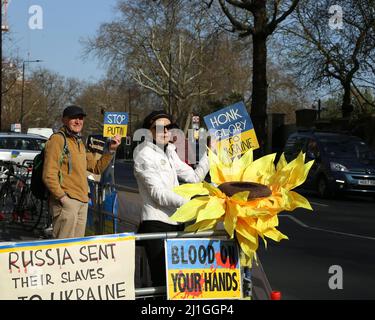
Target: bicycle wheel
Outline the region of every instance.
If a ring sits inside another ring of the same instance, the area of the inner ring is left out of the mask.
[[[23,195],[17,208],[17,213],[21,220],[23,227],[26,231],[32,231],[36,229],[39,225],[42,219],[43,213],[43,201],[38,199],[34,196],[29,188],[24,190]]]
[[[9,223],[13,221],[15,208],[17,203],[13,188],[11,184],[7,182],[6,182],[1,186],[0,191],[0,222],[4,222]]]
[[[39,224],[38,228],[41,232],[41,237],[46,239],[50,239],[53,238],[53,237],[52,217],[49,210],[49,201],[47,200],[48,201],[43,201],[43,206],[41,212],[41,220]]]

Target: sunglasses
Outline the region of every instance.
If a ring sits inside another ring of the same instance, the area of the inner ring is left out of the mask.
[[[170,130],[176,127],[175,126],[174,124],[169,124],[165,126],[164,125],[160,125],[152,126],[151,129],[156,129],[158,131],[164,131],[166,129],[169,131]]]

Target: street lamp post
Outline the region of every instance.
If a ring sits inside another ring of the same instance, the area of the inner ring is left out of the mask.
[[[23,61],[22,66],[22,84],[21,101],[21,112],[20,117],[21,131],[23,127],[24,107],[24,94],[25,76],[25,64],[28,63],[38,62],[42,62],[42,60],[38,60],[40,59],[36,60],[27,60]]]

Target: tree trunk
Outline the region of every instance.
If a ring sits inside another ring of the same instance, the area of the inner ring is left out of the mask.
[[[190,127],[191,121],[191,112],[189,112],[184,124],[184,128],[183,129],[185,136],[187,136],[188,131]],[[191,107],[189,111],[191,111],[192,108]]]
[[[265,154],[266,140],[266,122],[267,114],[266,116],[267,104],[267,44],[266,46],[267,38],[266,30],[267,22],[267,15],[264,1],[259,1],[264,4],[258,10],[254,16],[253,54],[252,98],[251,116],[259,144],[260,148],[255,152],[255,156],[258,157]]]
[[[351,113],[353,110],[353,106],[351,102],[351,86],[350,81],[346,81],[343,85],[344,93],[342,103],[342,114],[343,118],[347,118],[350,117]]]

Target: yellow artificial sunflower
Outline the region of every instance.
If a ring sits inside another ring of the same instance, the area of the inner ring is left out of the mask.
[[[219,222],[223,222],[224,227],[230,238],[236,238],[244,254],[242,264],[251,265],[252,259],[256,257],[256,251],[258,247],[258,235],[262,238],[267,247],[266,237],[276,241],[289,238],[276,229],[278,225],[278,213],[282,211],[291,211],[298,207],[312,210],[310,204],[306,198],[291,190],[304,182],[313,163],[313,160],[305,164],[305,155],[301,152],[297,158],[287,164],[283,153],[275,168],[274,162],[276,154],[270,154],[253,161],[253,152],[251,148],[240,158],[232,160],[219,157],[209,149],[209,156],[211,180],[214,185],[205,182],[193,184],[185,184],[177,187],[173,190],[178,194],[190,200],[178,209],[171,218],[178,222],[196,221],[184,229],[188,232],[194,232],[208,230],[215,230]]]

